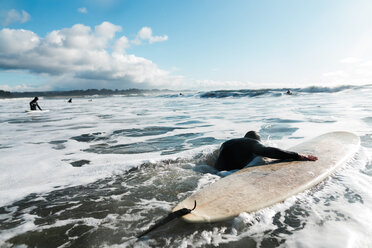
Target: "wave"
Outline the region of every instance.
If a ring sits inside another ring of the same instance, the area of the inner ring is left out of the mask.
[[[200,93],[200,97],[203,98],[217,98],[236,97],[256,97],[273,93],[273,91],[277,91],[279,90],[268,89],[252,90],[246,89],[244,90],[223,90],[211,91]],[[279,93],[281,92],[277,92],[275,93]]]
[[[309,93],[333,93],[340,92],[346,90],[359,88],[360,86],[343,85],[343,86],[332,87],[318,86],[312,86],[300,89],[298,89],[298,92]]]
[[[279,97],[285,95],[292,95],[308,93],[335,93],[348,90],[355,90],[363,88],[368,88],[372,87],[372,83],[368,85],[357,86],[353,85],[345,85],[333,87],[319,86],[312,86],[301,88],[278,88],[256,89],[252,89],[230,90],[220,90],[204,92],[199,92],[200,98],[225,98],[229,97],[233,98],[238,97],[236,98],[243,97],[257,97],[266,96]]]

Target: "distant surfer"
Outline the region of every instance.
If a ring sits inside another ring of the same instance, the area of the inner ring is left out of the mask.
[[[68,103],[72,103],[72,99],[71,97],[68,101]]]
[[[288,95],[292,95],[293,93],[289,90],[287,90],[286,94]]]
[[[260,136],[254,131],[250,131],[242,138],[232,139],[227,141],[222,144],[220,150],[219,155],[215,164],[215,169],[221,171],[226,170],[224,171],[239,169],[243,168],[257,156],[266,157],[276,159],[287,159],[305,161],[316,161],[318,158],[312,155],[304,155],[289,151],[282,150],[278,148],[272,147],[268,147],[262,144]]]
[[[42,110],[40,106],[38,105],[37,100],[38,102],[38,97],[36,97],[29,103],[30,105],[30,110],[37,110],[36,107],[41,111]]]

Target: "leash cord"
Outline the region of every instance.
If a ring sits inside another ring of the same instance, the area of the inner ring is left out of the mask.
[[[144,232],[137,236],[138,239],[142,237],[158,227],[166,224],[174,219],[179,218],[187,214],[188,214],[196,208],[196,201],[194,201],[194,206],[192,209],[184,208],[178,210],[174,212],[172,212],[165,217],[161,219],[157,222],[154,225]]]

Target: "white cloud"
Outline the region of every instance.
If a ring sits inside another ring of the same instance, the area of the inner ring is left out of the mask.
[[[12,10],[9,10],[6,16],[4,21],[2,22],[3,26],[7,26],[13,23],[24,23],[30,20],[31,17],[30,14],[23,10],[20,12],[14,9],[10,9]]]
[[[122,31],[122,30],[121,26],[115,25],[108,22],[103,22],[103,23],[95,27],[95,33],[100,36],[105,37],[109,39],[111,39],[114,37],[116,32]]]
[[[84,13],[84,14],[88,12],[86,8],[84,7],[80,7],[82,8],[78,8],[78,12],[83,13]]]
[[[23,10],[22,9],[21,20],[20,19],[21,23],[24,23],[30,20],[31,17],[30,14]]]
[[[153,36],[152,33],[152,29],[148,27],[143,27],[138,33],[136,38],[134,41],[135,44],[140,44],[142,40],[143,41],[144,41],[148,40],[150,44],[157,42],[160,42],[168,40],[168,36],[167,35],[159,36]]]
[[[121,37],[117,40],[116,41],[114,45],[113,50],[116,53],[121,53],[119,54],[125,53],[125,51],[130,45],[128,38],[124,36]]]
[[[31,31],[19,29],[0,29],[0,69],[26,70],[32,73],[49,76],[54,88],[69,88],[100,87],[113,88],[142,87],[170,87],[180,81],[182,77],[171,76],[168,71],[162,70],[150,60],[125,53],[125,49],[129,47],[129,41],[124,35],[115,40],[115,34],[123,29],[121,27],[108,22],[104,22],[92,29],[88,26],[77,24],[71,27],[52,31],[44,38],[39,36]]]
[[[324,81],[328,83],[349,84],[366,84],[372,82],[372,60],[366,60],[361,58],[355,57],[348,57],[340,61],[340,67],[336,70],[328,72],[322,74]]]
[[[365,32],[361,32],[359,36],[355,37],[355,42],[349,49],[344,51],[348,55],[339,61],[340,63],[336,66],[334,70],[323,74],[323,81],[329,83],[327,82],[332,82],[340,84],[368,84],[372,83],[372,35],[369,30],[365,30]]]
[[[31,31],[20,29],[17,30],[13,29],[3,28],[5,29],[0,30],[0,56],[8,55],[13,54],[20,54],[31,50],[36,48],[40,43],[40,39],[36,34]]]
[[[36,91],[47,91],[52,89],[44,87],[36,86],[31,86],[27,84],[23,83],[15,86],[4,85],[0,85],[0,90],[14,92],[19,92]]]

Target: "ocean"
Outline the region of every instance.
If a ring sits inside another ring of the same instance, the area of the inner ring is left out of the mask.
[[[39,105],[47,111],[27,113],[32,98],[0,99],[0,247],[240,247],[372,247],[372,85],[355,86],[292,88],[293,95],[287,95],[285,89],[203,91],[164,92],[128,95],[72,97],[72,103],[67,103],[68,98],[39,98]],[[315,187],[290,198],[283,202],[253,213],[243,213],[229,221],[206,224],[190,224],[178,219],[158,228],[139,240],[134,238],[170,212],[176,204],[198,190],[220,179],[220,175],[212,167],[221,143],[229,139],[243,137],[248,130],[256,130],[261,136],[264,144],[286,149],[321,134],[333,131],[350,131],[361,137],[361,147],[355,156],[331,176]]]

